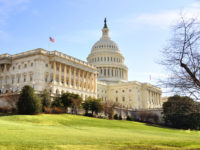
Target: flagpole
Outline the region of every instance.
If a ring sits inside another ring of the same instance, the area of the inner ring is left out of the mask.
[[[50,41],[48,39],[48,51],[50,51]]]

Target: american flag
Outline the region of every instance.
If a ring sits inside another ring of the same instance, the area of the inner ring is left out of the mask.
[[[49,37],[49,40],[54,43],[55,41],[55,39],[51,37]]]

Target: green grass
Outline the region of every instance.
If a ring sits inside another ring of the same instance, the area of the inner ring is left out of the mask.
[[[25,115],[3,116],[0,117],[0,149],[7,150],[14,150],[41,149],[48,150],[59,149],[57,150],[67,149],[71,150],[76,149],[82,150],[109,149],[116,150],[135,149],[133,150],[142,149],[154,150],[163,149],[181,149],[179,150],[188,149],[200,149],[200,131],[179,130],[164,128],[149,126],[145,124],[136,122],[111,120],[98,119],[80,116],[70,115],[65,114],[59,115],[49,115],[43,114],[33,116],[29,115]]]

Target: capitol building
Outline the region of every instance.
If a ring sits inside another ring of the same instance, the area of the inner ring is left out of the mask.
[[[2,94],[10,92],[20,92],[25,85],[29,85],[33,87],[38,94],[45,89],[49,90],[51,96],[55,96],[67,92],[78,94],[85,100],[89,97],[102,98],[105,102],[108,101],[117,102],[121,107],[134,110],[145,109],[153,109],[162,107],[161,98],[162,93],[161,89],[148,83],[141,83],[137,81],[128,81],[128,68],[124,63],[125,59],[120,50],[119,46],[113,41],[111,39],[109,35],[109,30],[105,19],[102,31],[102,38],[93,45],[90,53],[87,58],[87,62],[81,60],[58,51],[48,51],[40,48],[16,54],[12,55],[8,54],[0,54],[0,93]]]

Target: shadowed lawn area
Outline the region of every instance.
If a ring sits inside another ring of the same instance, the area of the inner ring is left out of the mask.
[[[58,149],[58,150],[67,149],[71,150],[76,149],[82,150],[109,149],[115,150],[116,149],[122,150],[127,149],[175,149],[181,149],[179,150],[188,149],[200,149],[200,131],[180,130],[171,129],[149,126],[145,124],[136,122],[111,120],[98,119],[81,116],[70,115],[64,114],[60,115],[46,114],[40,115],[33,115],[35,116],[27,115],[1,116],[0,119],[0,149],[6,150],[41,149],[47,150]]]

